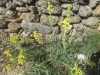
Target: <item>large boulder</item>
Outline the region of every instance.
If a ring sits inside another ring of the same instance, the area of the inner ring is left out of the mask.
[[[99,25],[99,19],[96,17],[89,17],[88,19],[84,20],[82,20],[82,22],[84,25],[94,29],[98,27]]]
[[[79,10],[78,14],[82,17],[88,17],[92,14],[92,10],[90,6],[81,6],[79,9]]]
[[[96,7],[100,2],[100,0],[89,0],[89,6],[92,8]]]
[[[39,22],[39,16],[37,15],[32,14],[34,13],[22,13],[21,17],[19,17],[27,21],[28,22],[35,22],[33,23]]]
[[[96,8],[96,9],[93,10],[93,16],[95,16],[100,17],[100,6],[99,4]]]
[[[41,23],[47,25],[56,25],[58,22],[59,21],[59,17],[57,16],[51,16],[51,17],[48,15],[42,14],[40,20]]]
[[[35,31],[36,30],[40,33],[44,34],[48,34],[52,32],[52,28],[53,27],[42,24],[38,23],[31,23],[24,20],[23,20],[21,24],[21,27],[24,29],[26,29],[31,31]]]

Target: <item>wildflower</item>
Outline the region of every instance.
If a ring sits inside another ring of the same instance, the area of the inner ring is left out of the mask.
[[[76,65],[75,63],[73,68],[71,68],[71,74],[78,75],[83,75],[84,74],[82,70],[79,68],[78,67],[77,63]]]
[[[14,43],[12,44],[17,44],[19,40],[19,37],[17,36],[12,36],[14,37],[10,37],[9,42]]]
[[[48,3],[48,8],[47,8],[49,12],[50,12],[54,11],[52,10],[53,6],[49,0]]]
[[[11,64],[7,64],[5,68],[8,70],[11,70]]]
[[[35,40],[40,41],[41,39],[41,38],[38,32],[36,31],[34,31],[34,35],[33,35],[35,39]]]
[[[7,55],[7,57],[12,57],[10,50],[7,50],[3,53]]]
[[[86,60],[86,56],[83,54],[78,54],[77,56],[78,60]]]
[[[25,53],[24,50],[20,50],[20,52],[18,58],[18,64],[19,64],[23,65],[25,61],[25,55],[24,57]]]
[[[70,30],[72,27],[73,26],[69,24],[68,20],[64,19],[61,24],[61,27],[66,28],[66,30]]]
[[[14,62],[14,58],[12,57],[9,58],[10,62]]]
[[[96,67],[96,63],[91,61],[89,65],[90,65],[92,69],[95,67]]]

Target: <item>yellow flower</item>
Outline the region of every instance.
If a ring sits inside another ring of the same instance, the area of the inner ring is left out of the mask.
[[[73,68],[71,68],[71,73],[75,75],[83,75],[84,74],[82,70],[79,68],[78,67],[77,63],[76,65],[75,63]]]
[[[12,57],[9,58],[10,62],[14,62],[14,58]]]
[[[19,40],[19,37],[18,36],[14,36],[9,38],[9,42],[14,43],[12,44],[17,44]]]
[[[5,55],[6,53],[7,57],[12,57],[10,50],[7,50],[5,51],[4,52]]]
[[[8,70],[11,70],[11,64],[7,64],[5,68]]]
[[[52,10],[53,6],[49,0],[48,3],[48,8],[47,8],[49,12],[50,12],[54,11]]]
[[[18,64],[19,64],[23,65],[25,62],[25,58],[24,54],[25,56],[25,51],[24,50],[20,50],[20,52],[18,58]]]
[[[41,39],[41,38],[38,32],[36,31],[34,31],[33,35],[34,33],[33,38],[34,36],[35,40],[40,41]]]
[[[91,61],[90,64],[91,68],[94,69],[92,68],[96,67],[96,63]]]

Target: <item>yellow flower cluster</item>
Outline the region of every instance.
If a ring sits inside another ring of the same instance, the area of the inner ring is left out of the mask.
[[[34,39],[38,41],[38,42],[41,41],[41,38],[38,32],[36,31],[34,31],[33,35]]]
[[[7,64],[5,68],[8,70],[11,70],[11,64]]]
[[[70,19],[66,18],[62,21],[61,26],[62,27],[67,29],[65,30],[70,30],[72,27],[69,22],[69,20]]]
[[[25,51],[24,50],[20,50],[20,52],[18,58],[18,64],[23,65],[25,62],[25,58],[24,54],[25,56]]]
[[[10,37],[8,41],[14,44],[17,44],[19,40],[19,38],[16,34],[16,36]]]
[[[61,23],[61,27],[62,27],[66,30],[68,30],[72,28],[71,24],[70,26],[70,22],[71,10],[71,5],[69,3],[68,7],[66,17]]]
[[[10,50],[7,50],[3,53],[7,55],[8,58],[9,56],[9,61],[12,62],[14,62],[14,58],[11,53]]]
[[[54,11],[52,10],[53,6],[51,2],[49,0],[48,2],[48,7],[47,8],[49,12],[50,12]]]
[[[83,71],[79,68],[78,67],[77,63],[76,65],[75,63],[73,68],[71,68],[71,74],[74,75],[84,75]]]

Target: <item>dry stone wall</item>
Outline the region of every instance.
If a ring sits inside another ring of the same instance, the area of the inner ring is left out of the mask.
[[[53,30],[50,24],[49,15],[49,13],[47,9],[48,5],[47,4],[47,0],[0,0],[0,30],[4,30],[6,32],[10,34],[14,34],[20,32],[25,37],[31,37],[32,32],[36,30],[40,33],[44,35],[47,34],[53,34],[53,35],[57,34],[60,39],[62,32],[63,34],[63,28],[61,28],[61,24],[62,20],[66,17],[67,9],[68,4],[72,4],[72,8],[70,24],[72,25],[72,29],[68,31],[68,35],[72,38],[79,40],[82,40],[84,36],[88,35],[87,34],[99,32],[100,30],[100,11],[100,0],[50,0],[53,6],[52,19],[51,21],[53,26]]]

